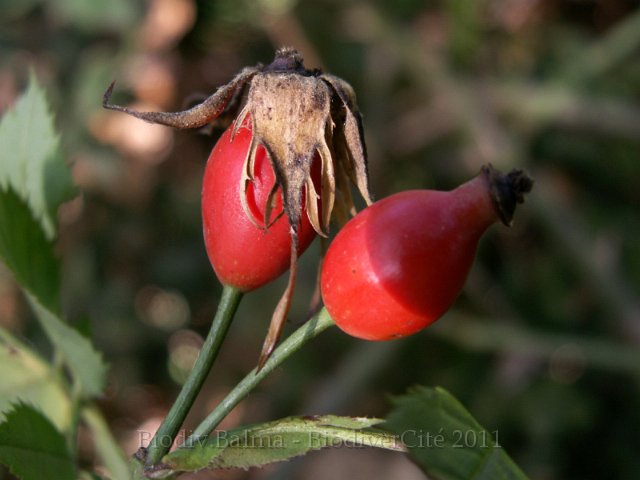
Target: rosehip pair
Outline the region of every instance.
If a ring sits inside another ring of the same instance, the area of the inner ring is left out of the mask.
[[[499,220],[508,225],[511,221],[516,205],[531,188],[531,180],[519,170],[505,175],[486,165],[478,176],[450,192],[419,190],[401,192],[372,204],[348,222],[333,240],[324,259],[321,277],[322,296],[327,309],[338,326],[348,334],[368,340],[387,340],[412,334],[424,328],[446,312],[460,292],[473,261],[479,238],[489,226]],[[242,211],[237,180],[242,174],[242,162],[249,147],[251,134],[249,126],[239,128],[231,140],[231,130],[226,131],[212,152],[205,171],[202,200],[202,209],[206,248],[213,267],[222,282],[248,292],[273,280],[288,268],[290,240],[284,218],[278,219],[266,230],[255,225]],[[257,154],[255,178],[249,190],[249,202],[255,218],[263,218],[265,201],[274,184],[273,173],[262,150]],[[308,217],[304,217],[300,229],[299,254],[309,246],[315,234]],[[281,200],[278,194],[274,215],[282,212]]]
[[[331,215],[343,218],[355,213],[348,183],[356,185],[367,204],[371,204],[368,188],[366,155],[360,118],[352,88],[338,77],[305,68],[300,55],[294,49],[281,49],[272,64],[246,68],[201,104],[184,112],[139,112],[109,103],[113,83],[105,94],[103,105],[150,122],[182,128],[201,127],[223,114],[239,114],[237,119],[212,151],[205,172],[202,200],[205,242],[209,258],[221,282],[247,292],[271,281],[289,268],[289,283],[274,312],[259,362],[262,366],[274,348],[287,315],[295,281],[297,259],[317,234],[326,235]],[[459,293],[475,255],[476,244],[482,233],[498,219],[509,224],[516,204],[531,187],[531,180],[520,171],[503,176],[487,166],[479,177],[451,192],[413,191],[397,194],[368,207],[348,223],[329,247],[322,271],[321,288],[326,307],[340,328],[355,336],[376,341],[408,335],[428,325],[445,312]],[[246,105],[238,113],[241,95],[245,86],[248,91]]]

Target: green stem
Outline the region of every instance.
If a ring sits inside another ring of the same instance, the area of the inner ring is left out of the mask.
[[[224,286],[220,302],[209,332],[194,366],[169,412],[151,441],[148,449],[146,461],[147,466],[156,464],[167,453],[195,400],[210,370],[233,318],[242,296],[242,292],[230,286]]]
[[[297,351],[306,343],[334,324],[334,323],[324,307],[322,310],[294,332],[275,349],[272,354],[260,370],[254,369],[239,383],[228,394],[194,431],[192,435],[185,441],[184,446],[188,447],[192,446],[200,440],[207,437],[238,403],[244,399],[259,383],[290,356]]]

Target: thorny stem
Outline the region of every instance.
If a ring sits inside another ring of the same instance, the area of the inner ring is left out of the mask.
[[[204,440],[230,412],[241,401],[268,375],[277,367],[281,365],[286,359],[301,348],[306,343],[334,324],[327,311],[323,308],[322,310],[294,332],[276,348],[261,369],[254,369],[238,383],[206,418],[200,424],[186,441],[183,446],[187,448]]]
[[[208,335],[204,343],[194,366],[173,405],[154,436],[149,445],[146,458],[146,465],[150,466],[155,464],[167,453],[195,400],[210,370],[233,318],[242,296],[242,292],[233,287],[225,286],[223,290],[219,305]]]

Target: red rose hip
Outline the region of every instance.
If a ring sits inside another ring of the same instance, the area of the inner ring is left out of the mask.
[[[252,132],[248,120],[236,132],[232,139],[233,125],[226,130],[212,150],[205,169],[202,192],[202,214],[205,246],[210,261],[220,282],[247,292],[262,286],[278,277],[289,268],[291,243],[290,228],[286,216],[282,214],[282,198],[280,192],[275,196],[275,204],[270,215],[272,223],[267,229],[263,228],[266,202],[275,182],[274,172],[264,148],[259,145],[256,157],[254,177],[247,190],[247,205],[256,222],[260,222],[260,227],[250,219],[241,204],[241,182],[243,166],[251,142]],[[302,253],[311,243],[316,234],[307,216],[303,215],[299,231],[298,255]]]
[[[398,193],[375,203],[359,213],[339,232],[327,251],[321,275],[321,291],[326,308],[338,326],[350,335],[367,340],[387,340],[412,334],[426,327],[445,313],[461,291],[475,256],[478,240],[487,228],[499,219],[509,225],[517,203],[523,202],[523,194],[531,190],[532,180],[520,170],[504,175],[489,166],[483,167],[480,175],[452,191],[415,190]]]

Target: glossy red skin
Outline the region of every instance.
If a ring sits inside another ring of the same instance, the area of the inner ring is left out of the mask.
[[[259,228],[250,221],[242,207],[240,182],[243,164],[251,141],[251,131],[248,121],[231,140],[232,126],[223,134],[211,152],[204,173],[202,196],[202,214],[205,245],[209,259],[218,278],[224,284],[233,286],[245,292],[256,289],[275,279],[289,268],[291,242],[289,224],[284,214],[266,230]],[[265,203],[275,180],[274,173],[264,148],[259,146],[255,165],[255,179],[248,189],[248,204],[257,219],[263,220]],[[316,235],[306,215],[303,216],[299,232],[299,255],[308,247]],[[276,205],[272,213],[272,221],[282,210],[282,198],[278,192]]]
[[[462,288],[474,258],[478,240],[487,227],[497,220],[484,177],[477,177],[452,192],[421,190],[408,191],[396,194],[375,203],[358,214],[340,231],[329,247],[323,265],[321,277],[321,291],[326,308],[338,326],[352,336],[368,340],[388,340],[413,334],[427,326],[443,315],[455,300]]]

